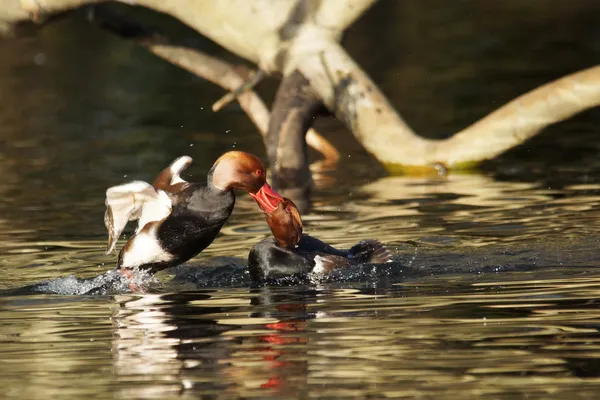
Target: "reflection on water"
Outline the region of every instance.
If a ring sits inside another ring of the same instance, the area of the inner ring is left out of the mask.
[[[111,279],[115,256],[105,256],[104,189],[127,180],[149,179],[181,153],[194,157],[188,180],[201,181],[217,155],[233,147],[263,154],[254,126],[234,107],[215,115],[209,107],[222,91],[151,56],[142,50],[90,28],[73,17],[52,24],[33,36],[0,41],[0,267],[3,273],[0,283],[0,386],[5,397],[18,399],[53,398],[383,398],[595,398],[600,386],[599,260],[598,256],[600,184],[598,113],[593,111],[556,127],[489,164],[481,172],[440,177],[389,177],[348,138],[348,133],[332,118],[319,121],[319,129],[339,145],[344,157],[337,170],[317,174],[311,209],[304,217],[307,232],[341,248],[366,238],[377,238],[394,249],[394,263],[353,267],[313,286],[251,288],[244,263],[250,247],[270,233],[250,197],[240,194],[234,214],[215,243],[190,263],[160,274],[147,294],[127,295],[115,285],[111,297],[96,289]],[[519,94],[553,78],[596,63],[600,50],[595,41],[599,3],[591,0],[564,3],[545,0],[491,2],[476,0],[448,3],[440,0],[391,2],[382,0],[345,38],[348,47],[418,131],[437,138],[461,128]],[[71,296],[30,294],[43,280],[46,290]]]
[[[12,380],[10,395],[35,398],[35,388],[45,387],[45,395],[77,396],[91,390],[123,398],[196,398],[199,394],[260,399],[268,395],[300,397],[411,397],[416,395],[449,398],[471,398],[486,395],[590,398],[600,387],[599,348],[598,278],[579,270],[563,273],[563,279],[506,274],[494,283],[468,279],[428,279],[399,284],[384,291],[357,287],[336,288],[253,289],[209,290],[167,295],[116,296],[112,302],[105,298],[25,300],[21,298],[4,298],[1,316],[5,324],[2,337],[3,385]],[[12,318],[18,308],[19,319]]]

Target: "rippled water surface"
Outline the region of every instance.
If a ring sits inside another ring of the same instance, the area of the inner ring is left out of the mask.
[[[307,232],[341,248],[365,238],[379,238],[395,253],[392,264],[356,266],[310,286],[252,287],[244,268],[249,247],[270,234],[263,218],[247,195],[239,194],[235,212],[217,240],[195,260],[159,274],[144,294],[132,294],[118,283],[108,295],[97,289],[98,283],[113,279],[114,256],[105,256],[104,192],[107,187],[132,179],[149,180],[175,157],[189,153],[195,160],[186,178],[201,181],[217,155],[232,148],[264,154],[256,129],[235,106],[215,115],[209,109],[222,91],[82,22],[77,14],[22,37],[0,40],[0,297],[0,382],[4,398],[130,398],[426,398],[449,399],[495,398],[594,399],[600,389],[600,266],[597,250],[600,234],[600,114],[593,110],[557,126],[476,171],[440,177],[387,176],[336,121],[323,117],[316,126],[338,146],[343,156],[337,169],[317,172],[310,210],[304,216]],[[443,137],[471,123],[512,98],[551,79],[598,63],[598,2],[506,1],[390,1],[378,3],[346,36],[345,45],[384,90],[409,123],[426,136]],[[269,99],[275,84],[268,82],[259,89]],[[220,52],[214,45],[190,38],[211,52]]]

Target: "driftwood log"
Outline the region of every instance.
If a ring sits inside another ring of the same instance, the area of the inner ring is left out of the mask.
[[[251,89],[253,83],[243,86],[247,79],[239,74],[233,66],[198,52],[179,47],[167,41],[139,40],[152,52],[222,86],[231,92],[264,135],[268,154],[277,175],[288,179],[291,175],[297,184],[306,184],[308,171],[304,137],[321,103],[343,122],[369,152],[392,171],[411,171],[443,165],[449,169],[470,167],[484,160],[492,158],[530,138],[549,125],[567,119],[575,114],[600,104],[600,67],[594,67],[562,78],[526,93],[463,130],[444,140],[428,140],[413,132],[375,84],[338,43],[344,30],[371,7],[376,0],[217,0],[130,0],[121,2],[168,14],[237,55],[257,65],[259,72],[284,77],[271,120],[268,111]],[[44,22],[58,14],[84,6],[96,4],[100,0],[3,0],[0,4],[0,22],[7,26],[20,21]],[[332,161],[338,155],[321,136],[310,132],[305,138],[312,147],[323,147]]]

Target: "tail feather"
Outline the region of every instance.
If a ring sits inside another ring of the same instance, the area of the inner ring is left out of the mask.
[[[192,158],[188,156],[181,156],[173,161],[170,166],[162,170],[159,174],[155,179],[152,184],[155,188],[160,189],[166,191],[170,191],[172,187],[179,183],[185,183],[186,181],[181,178],[180,174],[184,171],[190,166],[192,162]]]
[[[391,260],[391,254],[385,245],[376,240],[364,240],[353,246],[348,252],[348,258],[359,263],[370,263],[374,264],[385,263]]]

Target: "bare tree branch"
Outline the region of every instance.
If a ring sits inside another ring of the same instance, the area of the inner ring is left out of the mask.
[[[577,113],[600,104],[600,67],[591,68],[550,83],[522,96],[448,139],[435,141],[422,138],[413,132],[376,86],[338,43],[343,31],[373,4],[375,0],[217,0],[136,0],[136,4],[169,14],[236,54],[253,62],[268,73],[282,73],[286,76],[297,70],[304,75],[323,103],[343,121],[368,151],[391,169],[427,166],[439,163],[456,168],[491,158],[525,141],[547,126],[570,117]],[[231,66],[202,54],[193,54],[187,49],[150,42],[147,46],[150,51],[231,91],[235,90],[245,82]],[[40,15],[59,12],[99,0],[5,0],[0,7],[0,20],[7,21],[35,19]],[[264,105],[253,92],[245,92],[238,96],[241,105],[264,135],[267,129],[269,114]]]
[[[441,160],[449,165],[478,162],[485,159],[490,159],[534,136],[543,129],[550,125],[567,119],[587,109],[600,105],[600,66],[595,66],[566,76],[539,87],[513,100],[474,124],[459,132],[453,136],[436,144],[435,153],[430,158]]]
[[[104,28],[118,35],[134,41],[165,60],[230,91],[230,93],[236,96],[242,108],[257,127],[264,139],[267,134],[270,117],[269,111],[257,94],[250,90],[244,90],[249,82],[243,77],[252,75],[252,72],[243,67],[234,65],[206,54],[196,49],[178,46],[171,44],[166,37],[158,34],[152,29],[120,19],[114,15],[106,16],[92,16],[92,20]],[[306,143],[323,155],[325,164],[335,163],[339,158],[339,153],[327,140],[311,128],[306,135]],[[254,76],[262,77],[264,74],[255,73]]]
[[[41,22],[45,16],[47,16],[78,8],[82,6],[101,2],[103,0],[2,0],[0,7],[0,21],[7,23],[29,20],[36,22]]]
[[[440,163],[454,168],[467,167],[484,160],[493,158],[505,151],[522,143],[550,125],[559,122],[587,109],[600,105],[600,67],[594,67],[567,76],[537,88],[512,101],[466,129],[445,140],[428,140],[416,135],[395,111],[372,81],[335,42],[323,43],[323,50],[314,54],[297,57],[297,65],[300,71],[311,78],[311,82],[327,106],[333,109],[338,117],[343,120],[367,150],[391,169],[433,165]]]
[[[322,104],[312,89],[309,82],[298,71],[285,77],[278,89],[275,99],[267,135],[265,141],[270,162],[274,170],[274,185],[278,188],[294,187],[303,188],[309,188],[311,181],[305,135],[312,124]]]
[[[212,110],[215,112],[219,111],[227,105],[233,101],[241,94],[253,88],[264,78],[266,74],[262,70],[258,70],[242,85],[233,91],[229,92],[212,105]]]
[[[203,78],[232,92],[244,85],[245,80],[238,72],[240,68],[190,48],[176,47],[163,44],[153,44],[145,43],[144,46],[148,48],[152,53]],[[269,111],[258,95],[253,91],[245,91],[236,96],[239,104],[253,122],[263,137],[267,134],[270,115]],[[323,136],[311,128],[306,135],[306,141],[309,146],[319,152],[324,157],[324,161],[328,164],[335,163],[339,158],[339,152]]]

